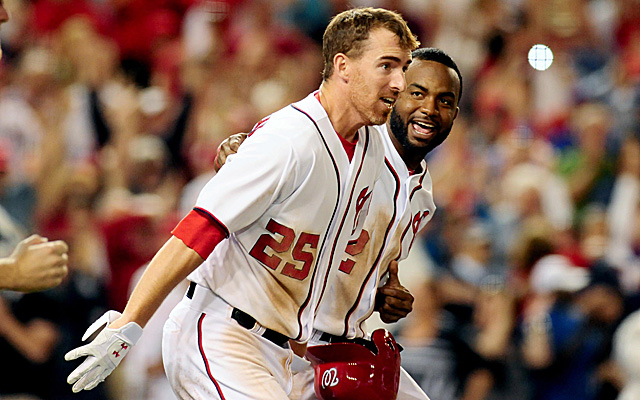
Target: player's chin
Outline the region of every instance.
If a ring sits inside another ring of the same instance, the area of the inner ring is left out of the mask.
[[[371,125],[380,125],[385,124],[390,113],[390,110],[384,109],[386,110],[381,110],[377,112],[370,115],[369,121]]]

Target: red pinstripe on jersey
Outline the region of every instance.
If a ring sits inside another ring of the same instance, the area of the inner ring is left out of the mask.
[[[336,254],[336,245],[344,227],[346,218],[348,214],[354,195],[354,191],[364,164],[365,155],[370,142],[369,137],[369,127],[365,127],[366,131],[364,146],[364,150],[361,157],[360,164],[351,188],[349,195],[349,199],[339,226],[337,235],[335,236],[329,260],[327,271],[325,274],[322,289],[320,293],[320,299],[314,311],[316,314],[322,301],[326,288],[331,270],[333,266],[333,260]],[[344,256],[344,249],[339,249],[339,257]]]
[[[341,183],[340,172],[333,154],[323,135],[321,130],[315,120],[305,111],[293,105],[291,107],[304,115],[313,123],[326,151],[331,159],[334,170],[336,174],[337,186],[337,193],[341,193]],[[308,304],[311,299],[317,270],[317,263],[315,268],[313,270],[309,292],[305,300],[301,305],[298,312],[298,321],[299,333],[295,339],[299,339],[302,334],[302,326],[301,317]],[[339,206],[339,195],[338,197],[328,226],[331,226],[338,210]],[[320,260],[325,241],[329,235],[325,234],[320,245],[320,250],[316,256],[316,260]]]
[[[249,136],[253,135],[257,129],[258,130],[260,128],[269,120],[270,116],[267,116],[261,120],[253,127],[251,131],[248,135]]]
[[[219,396],[221,400],[226,400],[217,381],[213,377],[211,373],[209,364],[206,356],[204,350],[202,343],[203,342],[202,331],[202,324],[203,320],[206,315],[205,313],[202,313],[198,321],[198,342],[199,350],[203,359],[207,373],[209,377],[215,386]]]
[[[422,183],[427,173],[427,169],[425,168],[421,175],[419,179],[419,185],[416,186],[411,192],[409,198],[409,200],[411,200],[416,192],[422,188]]]
[[[378,268],[376,268],[382,256],[388,237],[397,215],[397,201],[401,188],[400,178],[390,162],[385,158],[385,165],[391,173],[395,180],[396,186],[395,186],[393,206],[393,212],[383,238],[382,245],[374,262],[371,266],[369,271],[361,287],[355,302],[347,314],[344,320],[344,330],[341,336],[347,335],[349,328],[349,320],[351,316],[355,311],[359,305],[367,283],[371,279],[372,273]],[[364,336],[364,331],[362,328],[362,323],[359,327]]]

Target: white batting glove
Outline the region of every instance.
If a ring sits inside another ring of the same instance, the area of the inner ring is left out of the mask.
[[[140,339],[143,330],[136,322],[130,322],[118,329],[112,329],[105,327],[120,317],[120,313],[112,310],[107,312],[90,326],[82,337],[82,341],[86,340],[101,328],[104,327],[94,340],[85,345],[69,351],[64,357],[67,362],[83,356],[87,356],[83,363],[72,372],[67,379],[67,383],[73,384],[72,389],[74,393],[95,388],[99,383],[103,382],[118,365],[131,348]]]

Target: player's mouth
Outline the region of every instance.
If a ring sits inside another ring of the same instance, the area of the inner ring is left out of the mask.
[[[392,109],[396,101],[396,98],[388,97],[380,97],[381,101],[386,105],[388,109]]]
[[[414,132],[418,137],[427,139],[430,138],[436,134],[438,130],[438,125],[430,121],[411,120],[409,124]]]

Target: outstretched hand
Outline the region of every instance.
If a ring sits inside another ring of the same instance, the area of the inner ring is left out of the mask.
[[[398,265],[397,261],[392,261],[388,269],[389,277],[385,285],[379,288],[376,295],[376,304],[375,309],[379,312],[381,320],[386,323],[393,323],[407,316],[412,310],[414,299],[413,295],[400,283],[398,276]]]
[[[114,329],[106,327],[122,316],[119,312],[111,310],[107,312],[88,328],[82,338],[83,342],[98,332],[97,336],[89,343],[69,351],[64,357],[67,362],[86,356],[83,361],[67,378],[67,383],[71,384],[74,393],[95,388],[99,383],[103,382],[120,363],[131,347],[135,345],[142,335],[142,329],[136,322],[129,322],[120,328]]]

